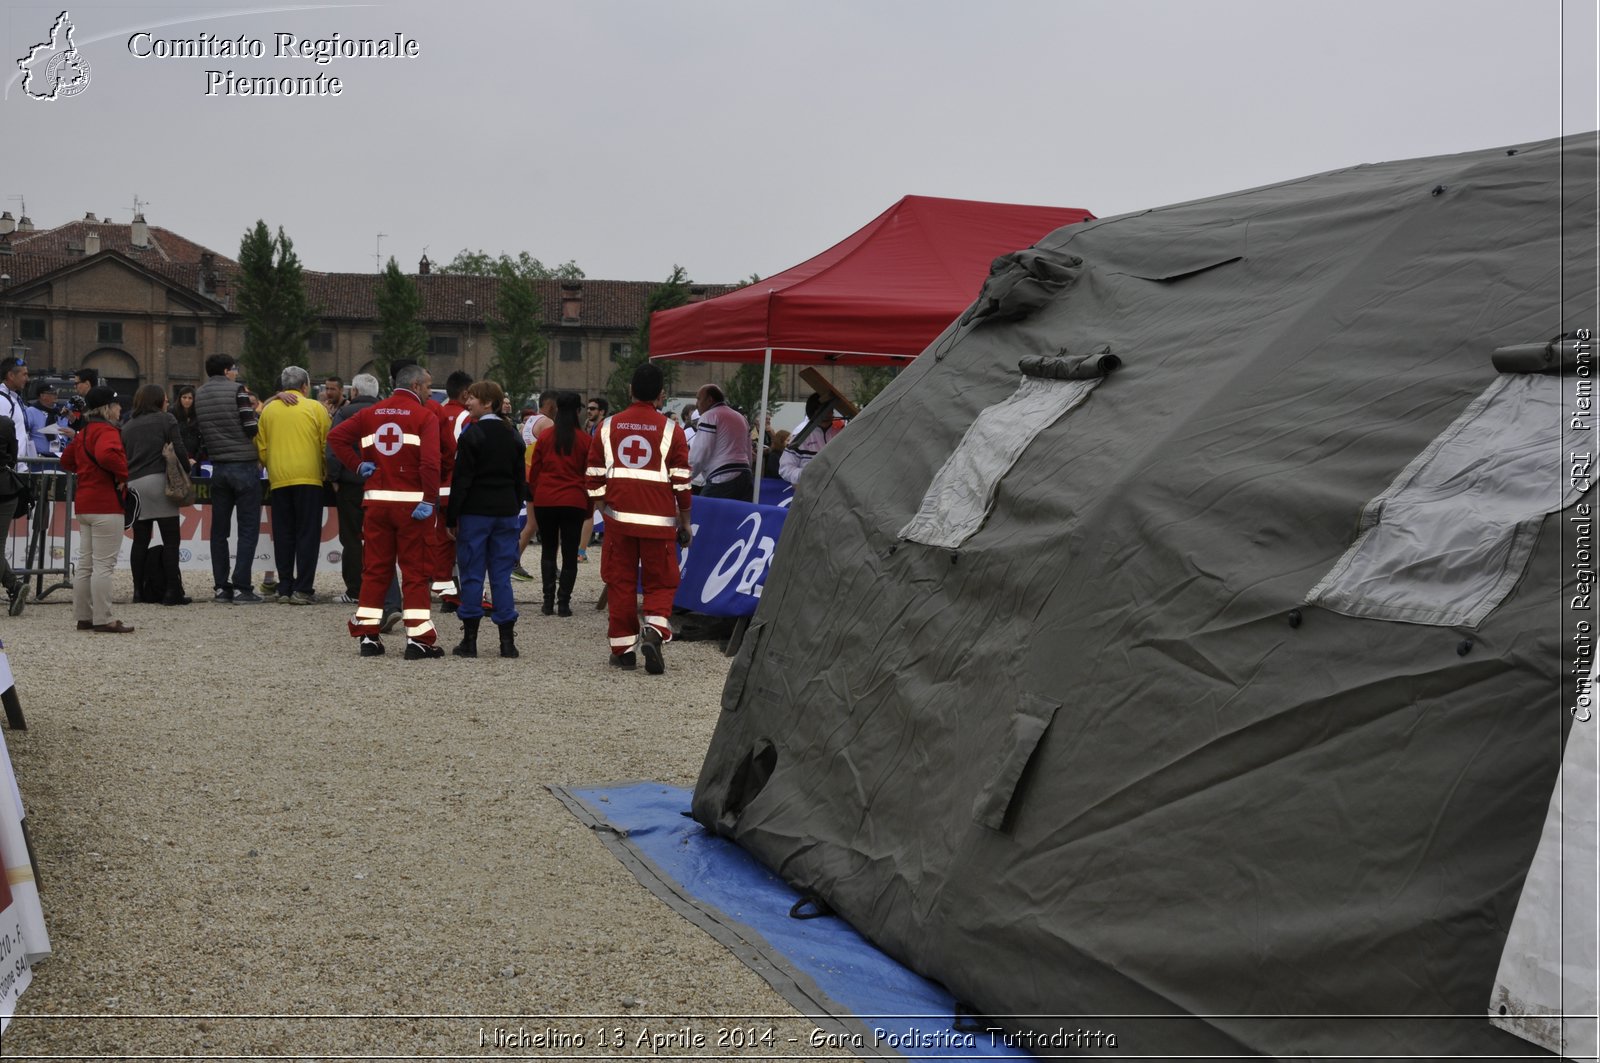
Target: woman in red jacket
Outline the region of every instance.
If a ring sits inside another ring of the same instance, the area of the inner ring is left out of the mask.
[[[78,524],[80,544],[73,584],[74,608],[78,629],[112,633],[129,633],[135,629],[111,617],[112,576],[124,536],[124,510],[120,494],[128,478],[128,466],[118,424],[122,408],[113,389],[102,385],[90,389],[85,398],[87,409],[77,435],[61,455],[61,468],[78,475],[74,506]]]
[[[528,476],[533,512],[541,541],[541,573],[543,581],[543,613],[571,617],[570,598],[576,578],[580,533],[591,510],[587,492],[586,469],[590,438],[579,426],[580,396],[574,392],[561,392],[557,397],[556,412],[553,425],[544,429],[537,437]],[[561,554],[559,590],[557,584],[556,552],[558,541]]]

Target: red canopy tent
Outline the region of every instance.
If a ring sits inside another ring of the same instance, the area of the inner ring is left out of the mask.
[[[1094,218],[1086,210],[907,195],[857,232],[817,256],[769,278],[709,300],[654,313],[650,325],[650,358],[765,363],[761,394],[768,394],[772,364],[903,365],[913,359],[976,299],[994,258],[1032,245],[1058,227]],[[761,410],[756,467],[760,470],[766,430],[766,409]]]
[[[975,299],[995,257],[1030,246],[1056,228],[1095,217],[1082,209],[1007,204],[907,195],[863,228],[814,258],[749,286],[706,301],[655,313],[650,321],[651,358],[754,362],[770,357],[776,363],[859,365],[902,365],[915,357]]]

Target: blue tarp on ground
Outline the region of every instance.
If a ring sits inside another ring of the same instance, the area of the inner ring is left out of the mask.
[[[598,827],[602,838],[646,886],[750,963],[750,952],[767,962],[750,965],[807,1016],[845,1039],[836,1043],[857,1055],[937,1059],[1030,1058],[1027,1052],[1006,1044],[998,1032],[955,1027],[956,1002],[949,992],[888,958],[837,916],[798,920],[789,914],[802,897],[736,845],[712,835],[687,816],[691,795],[687,789],[649,782],[586,788],[551,788],[580,818]]]

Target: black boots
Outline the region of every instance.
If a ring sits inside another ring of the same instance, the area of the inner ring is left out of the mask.
[[[477,644],[477,639],[482,617],[463,618],[463,635],[460,643],[453,648],[452,652],[454,656],[473,658],[478,657]]]
[[[546,579],[544,584],[543,601],[541,611],[544,616],[554,615],[555,609],[556,586],[554,579]]]
[[[659,631],[647,624],[643,628],[640,638],[640,652],[644,659],[647,673],[654,675],[664,674],[664,660],[662,651],[663,639]]]
[[[467,658],[475,658],[479,656],[477,643],[482,617],[462,618],[463,630],[461,642],[451,650],[454,656]],[[515,621],[498,625],[500,648],[500,656],[506,658],[515,658],[519,656],[514,637]]]
[[[558,601],[557,614],[561,617],[571,617],[573,614],[570,604],[570,595],[561,597]]]
[[[416,639],[408,638],[403,657],[407,660],[430,659],[441,658],[446,654],[443,648],[431,643],[424,643]]]

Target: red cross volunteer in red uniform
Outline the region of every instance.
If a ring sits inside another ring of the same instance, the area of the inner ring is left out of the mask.
[[[383,603],[398,559],[402,589],[402,617],[407,637],[405,656],[408,660],[444,656],[431,621],[429,587],[433,566],[430,532],[439,495],[441,472],[441,422],[420,397],[427,394],[432,381],[424,368],[411,364],[395,373],[395,392],[333,428],[327,443],[339,461],[365,478],[363,509],[364,561],[358,608],[348,625],[351,635],[360,639],[361,656],[377,656],[385,652],[379,634],[383,616]]]
[[[662,645],[673,637],[669,618],[680,576],[675,545],[689,545],[691,492],[687,443],[680,427],[654,408],[664,382],[659,368],[647,363],[636,370],[630,386],[634,403],[603,421],[591,440],[588,463],[589,497],[605,519],[605,540],[600,570],[608,592],[610,664],[624,668],[636,667],[635,641],[651,675],[664,672]],[[645,621],[642,634],[639,627],[636,587],[642,578]]]

